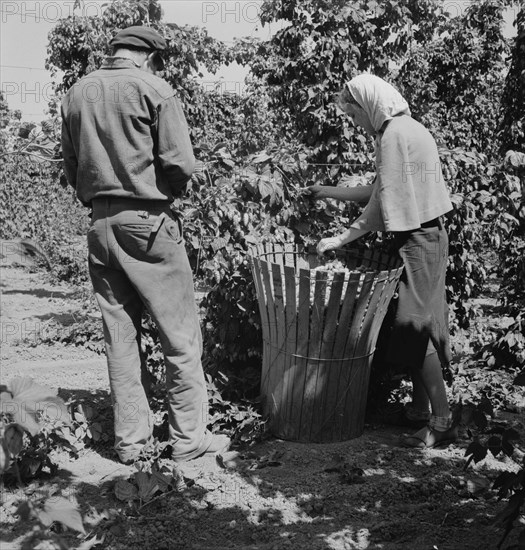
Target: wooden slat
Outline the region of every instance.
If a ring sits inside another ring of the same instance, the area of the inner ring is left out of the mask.
[[[316,412],[312,421],[312,440],[321,442],[327,439],[332,441],[333,415],[333,406],[337,393],[337,379],[338,369],[334,368],[333,353],[338,319],[340,314],[342,293],[345,279],[345,272],[340,271],[334,273],[332,283],[329,288],[328,301],[319,357],[330,361],[320,363],[321,368],[318,375],[318,384],[319,398],[316,403]]]
[[[399,268],[396,270],[380,272],[382,277],[384,273],[386,278],[380,300],[377,306],[376,313],[371,324],[370,330],[371,334],[370,341],[370,347],[375,348],[381,325],[385,317],[391,300],[395,292],[403,268]]]
[[[363,321],[358,345],[355,352],[358,356],[366,354],[373,350],[375,343],[374,336],[377,336],[375,329],[378,323],[378,318],[384,316],[383,311],[383,306],[387,290],[388,276],[388,271],[382,271],[377,274],[374,286]]]
[[[355,359],[352,363],[352,373],[353,377],[350,383],[347,393],[347,406],[346,406],[348,417],[350,421],[345,427],[343,435],[345,439],[350,439],[361,435],[363,429],[366,409],[367,393],[369,382],[372,356]]]
[[[295,248],[293,244],[291,243],[285,243],[283,248],[284,258],[284,265],[287,266],[294,266],[295,258]]]
[[[264,261],[269,262],[273,261],[272,252],[273,252],[273,248],[272,243],[267,242],[263,244],[264,249],[264,253],[263,258],[264,256]]]
[[[320,390],[318,386],[318,374],[324,367],[323,363],[318,361],[322,338],[324,320],[326,291],[328,272],[321,270],[315,273],[315,278],[314,297],[312,305],[312,314],[310,326],[310,336],[307,365],[301,426],[301,439],[308,441],[311,439],[311,430],[313,415],[318,414],[317,407],[317,401]]]
[[[272,260],[274,263],[281,264],[283,263],[283,257],[282,259],[283,252],[283,248],[282,244],[278,243],[274,243],[273,246],[272,252],[273,252]]]
[[[307,360],[309,349],[310,307],[310,271],[305,269],[299,269],[298,319],[297,344],[297,364],[298,377],[294,383],[293,392],[293,399],[294,407],[299,407],[301,412],[300,421],[295,427],[296,431],[295,435],[295,439],[299,440],[302,421],[304,391],[306,375]]]
[[[310,266],[304,254],[301,254],[297,256],[297,263],[296,265],[298,273],[302,269],[306,270],[310,270]]]
[[[360,273],[351,271],[340,312],[335,338],[335,341],[332,353],[334,359],[343,359],[345,346],[352,319],[357,289],[360,278]],[[333,410],[333,421],[332,421],[334,437],[338,440],[345,424],[344,412],[345,398],[340,394],[341,380],[344,375],[344,371],[350,367],[347,361],[342,360],[332,362],[333,378],[334,382],[330,385],[331,393],[328,397],[332,402]]]
[[[271,263],[264,261],[260,262],[263,283],[266,291],[270,339],[270,346],[268,346],[268,367],[265,379],[261,380],[264,388],[265,402],[265,415],[270,415],[271,419],[275,417],[276,404],[273,400],[274,379],[273,366],[274,360],[276,356],[275,342],[277,341],[277,321],[275,311],[276,313],[273,296],[273,290],[270,277]]]
[[[277,432],[279,432],[282,417],[284,413],[283,408],[283,392],[285,368],[285,353],[286,334],[285,311],[283,288],[282,267],[280,263],[271,263],[274,295],[274,301],[276,324],[276,340],[272,343],[276,347],[270,378],[273,381],[272,386],[272,399],[275,404],[274,416],[272,424]]]
[[[345,347],[344,355],[347,357],[353,357],[358,344],[358,340],[361,329],[361,324],[365,313],[367,309],[370,298],[369,292],[374,284],[375,276],[374,272],[366,272],[361,280],[362,284],[357,297],[356,298],[355,308],[353,317]]]
[[[377,307],[381,297],[384,287],[386,281],[385,277],[379,278],[377,274],[375,274],[372,287],[368,290],[369,296],[365,309],[362,314],[362,318],[361,327],[354,352],[356,356],[361,356],[370,353],[372,350],[369,337],[371,333],[371,327],[373,323],[373,319],[377,312]]]
[[[298,370],[297,359],[295,356],[297,349],[297,327],[298,323],[295,269],[290,265],[286,265],[284,269],[285,289],[286,293],[285,310],[286,336],[285,348],[286,352],[285,371],[283,385],[283,399],[286,404],[286,408],[281,416],[282,420],[280,427],[280,434],[284,439],[288,439],[292,437],[294,433],[294,426],[298,426],[300,422],[301,407],[301,403],[294,402],[293,389],[296,383],[298,376]]]
[[[341,386],[340,390],[345,397],[344,415],[347,421],[344,429],[347,433],[355,433],[356,427],[360,421],[359,416],[365,412],[358,409],[359,399],[356,399],[356,394],[360,392],[356,382],[362,379],[362,370],[368,361],[361,359],[353,359],[351,363],[351,368],[341,376]],[[375,275],[373,272],[366,272],[362,280],[362,285],[356,300],[355,309],[345,348],[345,357],[353,357],[357,356],[356,351],[361,330],[361,324],[367,308],[370,297],[370,290],[374,283]]]
[[[268,376],[269,360],[269,351],[268,346],[271,338],[267,302],[266,294],[261,273],[262,273],[261,262],[258,258],[251,257],[252,271],[258,301],[261,320],[261,324],[263,339],[263,355],[261,377],[261,392],[264,398],[265,392],[265,385]]]
[[[342,294],[346,273],[341,271],[334,273],[332,281],[329,289],[326,318],[322,339],[322,344],[320,353],[320,357],[327,358],[332,358],[332,354],[341,304]]]

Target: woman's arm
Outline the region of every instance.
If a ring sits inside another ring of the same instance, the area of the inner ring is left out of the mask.
[[[333,237],[325,238],[320,241],[317,246],[317,253],[322,254],[325,252],[339,248],[355,240],[370,232],[368,230],[356,229],[351,227],[339,235]]]
[[[329,186],[313,185],[305,189],[305,193],[307,193],[315,199],[319,199],[330,198],[339,200],[363,203],[368,202],[373,191],[373,185],[358,186],[352,187],[337,187]]]

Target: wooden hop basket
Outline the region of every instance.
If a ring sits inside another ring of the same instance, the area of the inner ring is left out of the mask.
[[[308,442],[338,442],[361,436],[363,429],[370,367],[379,330],[403,269],[400,258],[369,250],[362,254],[352,251],[337,254],[346,268],[329,272],[320,268],[323,262],[317,255],[304,253],[289,245],[265,244],[254,249],[250,257],[261,317],[263,337],[263,359],[261,387],[264,414],[268,419],[270,432],[284,439]]]

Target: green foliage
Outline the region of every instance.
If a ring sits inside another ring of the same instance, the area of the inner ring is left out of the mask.
[[[516,372],[515,368],[504,371],[494,368],[490,361],[491,356],[482,349],[474,355],[475,359],[466,360],[456,368],[451,391],[452,400],[459,403],[469,404],[490,402],[491,410],[498,411],[520,411],[522,407],[522,389],[513,384]]]
[[[32,378],[16,378],[7,385],[0,386],[0,411],[4,421],[6,417],[11,422],[15,423],[19,428],[34,436],[41,430],[38,421],[38,413],[53,411],[56,420],[65,423],[69,423],[69,415],[62,400],[57,397],[57,392],[33,382]]]
[[[495,356],[497,365],[503,365],[507,367],[520,367],[525,371],[525,238],[516,232],[503,245],[501,253],[502,260],[500,271],[502,277],[501,292],[501,300],[504,307],[513,320],[510,325],[501,331],[493,345],[492,350]],[[525,216],[521,217],[525,221]]]
[[[44,497],[37,499],[25,500],[19,504],[17,512],[21,521],[26,524],[36,522],[37,526],[24,541],[24,548],[33,548],[44,547],[43,544],[50,545],[46,547],[65,549],[70,548],[62,536],[49,532],[50,527],[57,522],[70,529],[85,535],[85,531],[82,518],[77,506],[66,498],[53,496],[54,497]]]
[[[69,447],[68,443],[59,433],[60,427],[70,425],[70,416],[63,401],[57,397],[57,392],[35,383],[31,378],[17,378],[1,388],[0,399],[1,432],[0,449],[0,473],[5,472],[19,482],[37,477],[46,467],[52,475],[56,472],[56,466],[50,458],[50,450],[62,447]]]
[[[150,444],[149,455],[149,464],[143,461],[140,464],[141,470],[134,473],[132,477],[127,480],[122,479],[117,481],[114,489],[115,495],[118,500],[130,503],[137,501],[139,510],[155,499],[166,494],[184,489],[187,486],[181,474],[173,463],[169,464],[162,464],[159,458],[164,449],[165,444]]]
[[[71,415],[72,419],[71,434],[73,435],[76,447],[82,446],[88,444],[97,444],[110,441],[110,435],[107,430],[107,423],[105,423],[100,411],[96,411],[93,407],[85,403],[75,403],[71,405]]]
[[[256,369],[245,368],[240,369],[236,380],[228,377],[222,373],[218,373],[213,377],[207,375],[209,403],[209,411],[208,426],[215,433],[227,433],[235,441],[242,443],[253,443],[261,439],[264,433],[265,420],[260,415],[256,402],[234,395],[235,389],[242,391],[243,395],[249,394],[251,390],[258,390],[259,384],[259,377]]]
[[[61,323],[48,324],[45,332],[38,342],[51,345],[58,342],[75,346],[80,346],[100,354],[104,353],[104,340],[102,324],[100,318],[96,318],[86,317],[75,322],[67,327],[60,324]],[[67,277],[65,280],[74,281],[75,277]]]
[[[52,426],[69,425],[70,421],[68,412],[64,402],[57,395],[56,391],[37,384],[31,378],[15,378],[6,386],[0,386],[0,474],[13,474],[20,485],[26,480],[34,478],[41,473],[44,468],[48,468],[51,474],[56,473],[57,467],[52,461],[50,455],[51,451],[62,446],[68,446],[67,442],[57,434],[49,422],[50,417]],[[85,533],[80,513],[72,503],[63,498],[56,498],[28,499],[19,502],[18,513],[23,521],[36,520],[42,529],[38,534],[38,540],[47,540],[54,539],[64,547],[64,541],[42,530],[49,527],[56,521],[74,530]]]
[[[516,18],[517,34],[512,53],[511,63],[506,77],[502,103],[502,115],[499,129],[500,149],[503,154],[510,150],[525,152],[525,9],[523,5]]]
[[[465,470],[472,462],[477,463],[485,459],[489,452],[495,457],[504,455],[513,460],[517,443],[520,439],[520,434],[505,422],[490,421],[488,417],[495,417],[491,401],[485,398],[480,401],[476,407],[470,409],[468,417],[463,420],[466,425],[476,426],[467,431],[473,439],[464,453],[467,458],[464,468]],[[509,533],[516,527],[515,522],[525,510],[525,457],[521,457],[521,463],[515,462],[520,467],[516,472],[507,471],[498,475],[493,485],[493,489],[498,491],[498,500],[508,499],[506,505],[494,520],[494,525],[504,532],[496,548],[501,548]],[[522,527],[519,536],[521,541],[525,535],[525,528]]]
[[[162,11],[157,0],[112,0],[98,16],[80,16],[75,14],[59,21],[50,33],[46,66],[54,76],[63,71],[62,79],[56,86],[55,90],[59,97],[84,75],[99,68],[104,57],[111,54],[109,43],[118,30],[133,25],[150,25],[166,38],[167,48],[164,54],[166,65],[163,76],[178,92],[185,108],[185,112],[194,142],[216,138],[220,131],[230,133],[235,131],[236,105],[238,99],[233,95],[227,95],[205,90],[196,80],[202,67],[214,73],[220,65],[232,61],[232,51],[221,42],[210,37],[204,28],[186,26],[180,27],[162,22]]]
[[[311,183],[336,184],[345,173],[364,183],[373,167],[372,143],[334,107],[333,100],[345,80],[366,69],[397,84],[412,106],[414,115],[432,131],[441,146],[442,162],[456,208],[447,219],[451,249],[447,289],[453,315],[453,328],[468,326],[475,313],[468,301],[481,291],[486,278],[485,255],[505,243],[520,224],[522,208],[518,178],[502,169],[494,137],[502,92],[502,74],[508,46],[501,33],[502,11],[507,1],[486,0],[473,4],[464,15],[454,18],[444,13],[441,3],[434,0],[327,2],[321,0],[265,2],[260,13],[263,24],[282,19],[290,23],[266,43],[244,38],[230,48],[208,36],[205,30],[164,24],[158,2],[154,0],[116,0],[108,4],[99,18],[75,15],[60,22],[50,34],[48,68],[65,73],[57,88],[59,96],[83,75],[98,67],[116,30],[132,24],[151,24],[168,40],[168,61],[164,77],[177,89],[183,101],[200,167],[178,207],[184,214],[184,230],[190,261],[199,283],[209,288],[204,305],[205,367],[228,399],[253,398],[257,392],[261,347],[259,319],[248,260],[251,245],[262,240],[307,245],[336,232],[357,214],[357,208],[327,201],[310,202],[301,197],[300,190]],[[64,277],[81,277],[85,270],[74,244],[61,256],[59,243],[85,232],[86,216],[78,214],[78,227],[45,233],[47,225],[32,205],[27,213],[21,212],[15,200],[6,211],[6,219],[19,220],[9,235],[38,236],[52,255],[53,268]],[[201,66],[212,72],[232,60],[249,65],[252,71],[247,94],[241,97],[205,89],[196,82]],[[162,381],[162,355],[154,326],[145,319],[145,350],[149,372]],[[229,431],[238,412],[218,401],[216,410]],[[34,144],[46,147],[44,127],[35,131],[42,136],[34,141],[35,128],[21,130]],[[24,182],[18,191],[28,197],[30,161],[21,161]],[[521,339],[507,340],[519,358]],[[58,169],[47,174],[57,191]],[[506,252],[509,259],[519,257],[520,246]],[[507,265],[508,274],[521,272],[517,263]],[[81,341],[91,329],[87,327],[71,341]],[[50,193],[45,198],[61,205]],[[9,140],[19,140],[10,129]],[[223,388],[221,375],[229,381]],[[16,188],[5,195],[16,196]]]
[[[262,239],[302,243],[336,231],[357,210],[322,203],[313,207],[298,201],[294,190],[312,182],[335,183],[343,173],[362,174],[373,168],[371,143],[334,108],[333,98],[343,81],[366,69],[397,83],[413,107],[414,115],[427,125],[443,145],[442,160],[457,207],[447,220],[452,245],[447,287],[455,327],[466,327],[475,314],[468,301],[481,290],[487,274],[482,255],[505,240],[514,223],[509,205],[516,198],[494,159],[495,141],[491,138],[495,129],[507,45],[501,34],[503,2],[485,1],[471,6],[464,16],[450,18],[437,1],[328,3],[318,0],[303,2],[265,2],[260,15],[264,24],[280,19],[291,22],[267,42],[242,39],[231,50],[207,36],[204,30],[189,27],[179,28],[163,24],[160,11],[148,12],[155,3],[156,2],[112,2],[98,19],[75,16],[56,28],[50,40],[49,58],[51,65],[66,72],[59,93],[98,64],[116,30],[130,24],[151,24],[169,40],[166,79],[180,91],[203,169],[195,175],[189,195],[182,202],[189,257],[197,276],[212,286],[206,301],[205,335],[207,364],[216,368],[250,372],[259,365],[260,337],[257,308],[246,257],[251,242]],[[203,89],[193,80],[202,65],[211,71],[233,60],[250,65],[254,76],[246,98]],[[86,57],[86,51],[72,43],[87,29],[94,56]],[[294,145],[299,137],[304,145]]]
[[[508,52],[507,42],[503,36],[503,9],[508,2],[487,0],[470,4],[464,14],[458,17],[442,19],[436,29],[436,38],[426,44],[416,44],[398,73],[397,81],[412,109],[414,115],[449,149],[460,148],[485,154],[490,160],[498,148],[494,135],[497,127],[502,89],[502,75],[505,70],[505,56]]]
[[[83,244],[88,225],[88,218],[85,210],[74,197],[73,191],[65,188],[65,181],[60,178],[61,168],[55,158],[58,151],[59,121],[47,120],[38,125],[21,124],[16,117],[11,119],[11,123],[1,130],[3,147],[1,151],[2,161],[0,171],[0,177],[3,183],[0,189],[0,215],[3,221],[0,231],[0,238],[10,240],[17,238],[31,239],[43,250],[47,259],[46,266],[57,279],[66,279],[79,282],[87,279],[87,270],[85,264],[85,252]]]
[[[66,91],[80,78],[86,74],[98,68],[104,56],[109,54],[109,42],[115,33],[114,29],[121,29],[130,26],[158,22],[161,15],[160,6],[156,0],[115,0],[106,5],[102,17],[72,14],[72,16],[59,20],[48,36],[48,41],[46,68],[51,71],[51,75],[55,77],[59,71],[63,71],[62,82],[58,83],[55,91],[60,95]],[[78,8],[83,4],[79,2]]]
[[[504,153],[508,180],[514,179],[514,186],[508,194],[509,199],[510,213],[515,220],[507,239],[502,244],[499,254],[501,260],[499,273],[502,278],[501,297],[503,305],[508,313],[514,320],[494,344],[494,354],[501,363],[507,365],[519,365],[525,373],[525,325],[524,321],[525,301],[525,265],[524,261],[525,245],[525,166],[524,160],[525,146],[525,135],[523,127],[524,114],[523,99],[525,92],[525,67],[523,63],[523,54],[525,46],[525,8],[522,7],[516,18],[518,35],[513,48],[511,65],[507,76],[502,102],[502,114],[499,136],[501,145],[500,150]]]
[[[282,113],[281,119],[289,121],[296,136],[308,146],[312,161],[330,164],[329,176],[333,178],[349,171],[340,165],[351,163],[365,169],[371,166],[371,151],[362,147],[368,143],[363,133],[350,125],[334,107],[334,96],[342,87],[343,83],[362,71],[369,71],[379,76],[390,78],[392,65],[399,63],[407,56],[415,43],[426,43],[432,36],[434,27],[442,17],[438,1],[400,2],[396,1],[378,2],[374,0],[354,2],[328,2],[320,0],[274,2],[269,0],[262,5],[261,18],[264,24],[283,19],[291,24],[277,32],[271,41],[271,52],[266,63],[255,65],[256,75],[265,77],[271,91],[272,108]]]
[[[440,149],[444,174],[448,180],[454,206],[454,210],[447,215],[447,227],[450,243],[450,253],[447,277],[447,291],[449,303],[454,314],[454,323],[462,327],[467,327],[476,314],[472,309],[468,299],[478,296],[483,288],[489,273],[487,269],[487,257],[506,243],[518,223],[519,195],[516,191],[518,184],[517,179],[507,174],[499,163],[489,161],[484,154],[459,148],[451,150]]]
[[[316,179],[316,168],[306,163],[306,154],[301,147],[294,148],[275,145],[239,161],[222,143],[211,150],[201,148],[199,156],[205,166],[195,177],[189,195],[182,200],[181,210],[185,212],[184,229],[190,261],[198,276],[202,276],[211,288],[203,302],[206,312],[204,323],[205,358],[209,368],[248,373],[260,366],[261,338],[258,308],[248,258],[251,246],[262,241],[303,244],[314,244],[323,230],[336,232],[348,217],[348,209],[344,204],[330,201],[311,201],[301,195],[301,189]],[[252,388],[249,384],[246,388],[249,394]]]
[[[88,404],[73,403],[68,407],[57,395],[57,391],[37,384],[30,378],[15,378],[6,386],[0,387],[0,473],[6,473],[7,482],[13,481],[19,483],[39,477],[45,470],[53,476],[57,471],[57,467],[52,460],[52,452],[58,449],[63,449],[75,456],[87,444],[100,444],[108,441],[109,437],[106,420]]]
[[[483,286],[487,275],[482,255],[489,248],[500,243],[490,241],[507,235],[504,223],[497,223],[501,211],[507,212],[508,189],[498,164],[495,134],[502,91],[502,74],[505,69],[504,58],[509,48],[502,34],[504,8],[510,2],[488,0],[470,5],[464,14],[450,18],[439,2],[380,2],[327,3],[320,0],[311,0],[305,3],[268,1],[263,4],[261,17],[264,23],[282,19],[291,23],[276,34],[269,44],[251,50],[256,56],[251,69],[268,83],[272,110],[280,113],[282,133],[299,138],[306,146],[308,160],[327,165],[324,169],[324,184],[334,184],[343,173],[361,174],[373,168],[371,144],[361,132],[350,125],[333,104],[334,94],[340,90],[344,81],[363,71],[369,71],[397,84],[409,102],[415,117],[428,127],[440,144],[444,170],[457,207],[448,220],[451,248],[448,280],[448,293],[454,315],[453,326],[467,326],[475,313],[469,308],[468,299],[475,296]],[[492,204],[488,202],[487,192],[493,194],[496,187],[497,192]]]
[[[450,242],[450,256],[447,280],[447,293],[453,315],[453,326],[467,327],[475,315],[469,304],[469,299],[478,295],[487,279],[485,256],[489,250],[496,250],[507,239],[515,224],[516,180],[504,173],[498,155],[498,145],[495,136],[502,92],[502,78],[508,46],[502,34],[503,11],[508,2],[490,0],[471,4],[462,16],[451,18],[441,18],[436,28],[436,38],[427,44],[416,44],[400,69],[396,81],[410,104],[415,118],[419,119],[433,134],[440,145],[440,153],[444,174],[452,194],[455,210],[447,217]]]

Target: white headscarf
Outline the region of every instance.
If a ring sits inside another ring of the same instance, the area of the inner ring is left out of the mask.
[[[390,120],[395,116],[399,114],[411,114],[408,104],[398,91],[391,85],[379,77],[369,74],[362,74],[355,77],[350,81],[345,84],[351,94],[367,114],[376,132],[380,130],[386,120]]]

